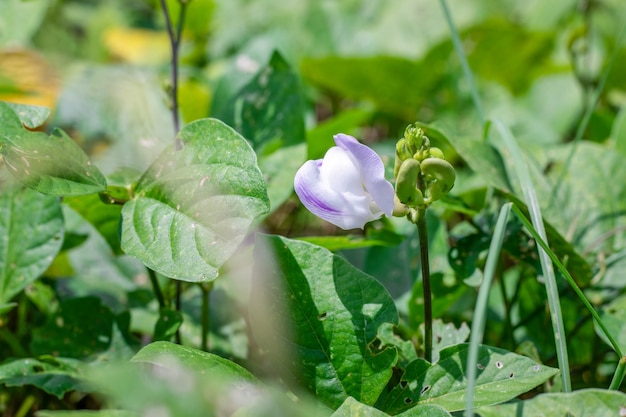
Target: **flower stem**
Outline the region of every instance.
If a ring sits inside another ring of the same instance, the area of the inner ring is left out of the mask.
[[[432,324],[433,320],[432,313],[432,304],[430,278],[428,244],[428,237],[426,219],[426,208],[418,208],[418,215],[417,224],[420,252],[420,257],[423,293],[424,315],[424,357],[428,362],[432,362]]]

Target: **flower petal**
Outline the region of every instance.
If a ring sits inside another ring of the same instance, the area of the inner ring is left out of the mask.
[[[358,164],[362,179],[366,189],[370,194],[376,205],[388,216],[391,218],[394,206],[394,190],[392,185],[384,178],[384,166],[381,159],[373,150],[357,141],[354,137],[344,134],[338,134],[334,136],[335,144],[353,156],[353,160]]]
[[[294,181],[294,186],[296,193],[306,208],[317,216],[345,230],[361,228],[368,222],[380,217],[380,215],[374,215],[369,209],[370,198],[364,193],[360,195],[350,192],[339,192],[332,188],[333,183],[322,180],[321,174],[324,165],[326,161],[318,160],[314,161],[307,161],[297,172]],[[355,174],[343,171],[342,175],[352,176]]]

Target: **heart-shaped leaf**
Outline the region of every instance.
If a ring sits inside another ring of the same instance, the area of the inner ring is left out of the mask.
[[[465,408],[466,383],[465,372],[467,365],[468,344],[460,344],[441,350],[439,362],[432,365],[420,358],[408,365],[398,384],[380,398],[376,405],[380,409],[395,415],[418,404],[438,404],[450,412],[461,410]],[[558,370],[537,363],[526,357],[488,346],[479,347],[478,372],[474,394],[474,401],[477,406],[495,404],[509,400],[537,386],[556,374]]]
[[[256,161],[256,156],[246,140],[231,128],[216,119],[202,119],[188,125],[178,134],[185,147],[177,151],[173,147],[167,148],[140,180],[135,189],[136,197],[124,205],[123,212],[121,248],[128,254],[134,256],[156,271],[171,278],[193,282],[208,281],[215,279],[222,264],[232,255],[247,233],[254,219],[269,210],[269,203],[263,178]]]
[[[283,357],[277,359],[276,367],[295,375],[303,385],[314,391],[320,400],[332,407],[338,407],[350,396],[367,405],[373,405],[390,378],[398,356],[397,350],[392,347],[381,347],[376,341],[378,328],[385,323],[398,323],[398,315],[393,300],[385,289],[377,280],[355,268],[344,259],[323,248],[308,243],[276,236],[258,237],[255,249],[255,270],[260,275],[254,279],[253,299],[261,302],[253,303],[252,328],[259,343],[266,349],[284,346],[286,340],[293,349],[293,362]],[[277,277],[269,283],[261,277]]]

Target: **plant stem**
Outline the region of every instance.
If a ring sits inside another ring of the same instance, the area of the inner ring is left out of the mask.
[[[432,323],[433,319],[432,314],[432,304],[430,278],[428,244],[428,236],[426,220],[426,208],[419,208],[417,224],[420,252],[420,258],[422,277],[424,312],[424,357],[428,362],[432,362]]]
[[[166,307],[165,300],[156,275],[156,272],[150,268],[147,268],[149,277],[152,285],[155,296],[159,304],[159,308],[162,309]]]
[[[176,284],[175,286],[176,290],[175,301],[175,310],[179,312],[181,311],[182,286],[182,282],[180,280],[176,280]],[[180,331],[180,326],[176,329],[175,336],[175,341],[177,344],[181,344],[182,342]]]
[[[179,1],[180,8],[177,27],[174,29],[168,8],[165,0],[160,0],[161,6],[165,19],[167,29],[170,41],[171,53],[171,79],[172,87],[171,91],[172,107],[172,113],[174,129],[177,134],[180,129],[178,94],[178,65],[180,44],[187,5],[187,1]],[[178,150],[182,148],[182,144],[177,137],[175,140],[175,148]]]
[[[209,306],[210,300],[210,294],[212,290],[213,286],[213,282],[205,283],[200,285],[202,293],[201,323],[202,327],[201,349],[208,352],[208,338],[210,330],[210,310]]]

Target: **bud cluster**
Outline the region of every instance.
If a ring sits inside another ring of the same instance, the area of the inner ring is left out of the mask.
[[[394,168],[395,184],[395,201],[394,216],[406,216],[413,222],[417,221],[418,210],[426,208],[435,201],[440,199],[452,189],[456,178],[455,171],[451,164],[444,159],[444,155],[441,149],[430,145],[430,141],[421,128],[410,124],[405,131],[404,137],[397,142]]]

